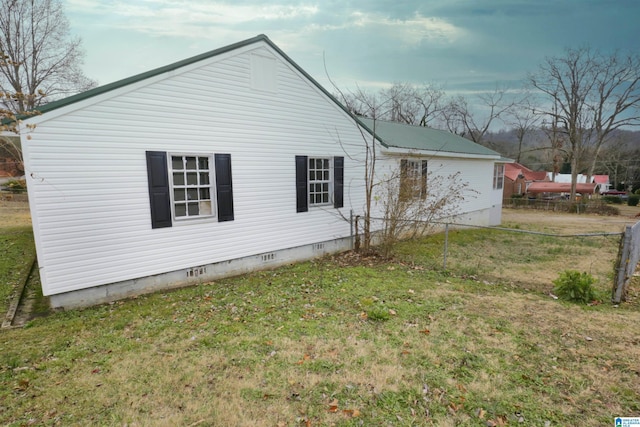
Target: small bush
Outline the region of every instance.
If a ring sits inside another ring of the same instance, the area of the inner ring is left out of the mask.
[[[25,191],[26,191],[27,187],[26,186],[26,180],[22,179],[23,180],[9,180],[5,185],[5,186],[10,192],[15,193],[21,193]]]
[[[640,200],[640,196],[635,194],[634,195],[630,195],[627,201],[628,206],[636,206],[639,204]]]
[[[383,322],[389,320],[391,316],[389,310],[382,307],[376,307],[366,311],[367,317],[368,320],[376,322]]]
[[[614,196],[606,195],[602,197],[602,200],[607,203],[616,204],[622,204],[622,198],[618,196]]]
[[[580,272],[573,270],[566,270],[560,274],[558,279],[554,280],[554,291],[557,296],[563,299],[588,304],[596,299],[596,293],[593,285],[596,281],[593,276],[585,272],[580,273]]]

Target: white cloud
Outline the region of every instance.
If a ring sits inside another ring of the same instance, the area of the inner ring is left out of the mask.
[[[241,28],[251,27],[262,28],[270,28],[282,22],[282,27],[270,33],[295,33],[310,36],[323,32],[342,31],[360,31],[380,35],[398,41],[405,47],[417,45],[423,41],[435,43],[452,43],[464,34],[463,30],[440,18],[427,17],[417,13],[406,19],[395,19],[379,12],[322,10],[323,22],[319,22],[320,18],[321,6],[310,4],[288,4],[283,0],[277,3],[266,3],[260,2],[239,4],[221,1],[210,2],[205,0],[135,0],[128,1],[88,0],[67,0],[67,6],[70,11],[76,14],[108,17],[108,25],[158,36],[175,36],[187,38],[219,38],[221,33],[229,34],[238,32],[245,33]]]
[[[439,18],[423,16],[417,12],[413,17],[406,19],[393,19],[381,14],[375,14],[360,12],[353,12],[351,21],[353,26],[379,32],[383,32],[388,36],[400,40],[407,45],[416,45],[425,40],[433,42],[443,42],[448,43],[453,42],[463,36],[464,32],[463,30],[444,20]]]
[[[230,28],[243,24],[284,20],[288,21],[312,17],[318,10],[317,6],[301,5],[269,4],[242,5],[220,2],[168,0],[135,0],[127,2],[121,1],[87,0],[67,0],[69,10],[75,13],[90,15],[101,15],[110,17],[111,25],[114,25],[114,17],[119,18],[119,24],[128,29],[160,35],[191,37],[206,37],[209,32],[209,27],[214,25],[219,27]]]

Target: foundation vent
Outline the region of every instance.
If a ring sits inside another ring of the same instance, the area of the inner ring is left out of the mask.
[[[198,277],[198,276],[206,274],[206,267],[197,267],[187,270],[187,277],[189,278]]]
[[[263,262],[267,262],[275,260],[276,256],[276,254],[274,253],[267,253],[269,254],[265,254],[261,255],[261,259]]]

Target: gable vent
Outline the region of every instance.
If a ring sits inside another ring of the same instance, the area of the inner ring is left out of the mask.
[[[262,55],[252,54],[251,57],[251,85],[253,89],[269,92],[277,92],[277,81],[276,79],[277,63],[276,59],[272,57],[267,57]]]

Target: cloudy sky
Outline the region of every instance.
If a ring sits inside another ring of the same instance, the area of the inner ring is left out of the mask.
[[[62,0],[74,35],[81,36],[86,54],[84,70],[87,76],[98,81],[101,85],[264,33],[320,83],[328,87],[323,60],[332,79],[342,88],[350,89],[357,85],[367,88],[383,87],[393,82],[434,83],[443,87],[447,93],[472,93],[499,87],[514,89],[520,88],[527,72],[535,71],[545,56],[562,55],[564,48],[588,46],[605,51],[617,49],[638,51],[640,47],[640,1],[634,0],[235,0]]]

